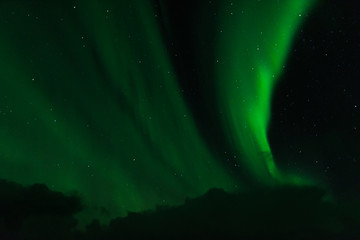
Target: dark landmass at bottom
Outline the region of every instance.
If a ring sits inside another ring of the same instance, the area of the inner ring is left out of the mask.
[[[264,189],[238,194],[227,193],[220,189],[212,189],[199,198],[187,200],[184,205],[175,207],[159,207],[155,210],[138,213],[129,213],[127,217],[113,219],[108,226],[102,225],[95,219],[87,226],[85,231],[76,230],[77,222],[73,215],[83,210],[82,203],[80,198],[76,196],[67,196],[61,193],[51,191],[44,185],[37,184],[27,187],[4,180],[0,180],[0,239],[65,239],[69,240],[104,239],[246,239],[360,239],[360,208],[359,202],[346,203],[327,200],[325,191],[315,187],[299,187],[289,186],[273,189]]]

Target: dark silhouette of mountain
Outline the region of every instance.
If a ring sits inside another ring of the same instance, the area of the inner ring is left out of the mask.
[[[249,239],[259,238],[264,239],[315,239],[330,238],[341,239],[345,237],[360,236],[360,216],[359,207],[347,205],[339,205],[334,202],[326,201],[326,194],[323,190],[312,187],[301,188],[288,186],[276,189],[261,190],[239,194],[229,194],[220,189],[213,189],[204,195],[196,199],[189,200],[182,206],[170,208],[160,208],[153,212],[137,213],[131,213],[125,218],[118,218],[113,220],[105,232],[109,239],[133,238],[154,239],[187,239],[191,238],[202,239],[222,239],[226,238]]]
[[[77,224],[77,220],[72,216],[81,211],[82,207],[80,199],[75,196],[66,196],[62,193],[49,190],[45,185],[37,184],[27,187],[22,186],[22,185],[4,180],[0,180],[0,239],[66,239],[72,237],[72,232]]]
[[[96,219],[82,231],[76,229],[77,222],[73,216],[81,210],[81,201],[75,196],[66,196],[61,193],[50,191],[46,186],[37,184],[29,187],[25,187],[15,183],[0,180],[0,239],[65,239],[69,240],[112,239],[360,239],[360,209],[358,203],[340,203],[329,199],[325,191],[315,187],[301,187],[287,186],[271,189],[258,189],[248,192],[233,194],[227,193],[220,189],[211,189],[204,195],[194,199],[188,199],[183,206],[172,207],[160,206],[156,210],[137,213],[130,212],[127,216],[113,219],[109,225],[103,225]]]

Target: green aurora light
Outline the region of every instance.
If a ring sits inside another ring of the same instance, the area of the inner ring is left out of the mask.
[[[128,0],[118,1],[82,0],[74,4],[69,1],[61,3],[39,3],[35,1],[7,1],[0,3],[0,72],[0,177],[26,184],[43,183],[58,191],[78,191],[90,207],[103,206],[111,211],[114,216],[123,215],[128,211],[140,211],[152,208],[159,204],[179,204],[187,197],[199,196],[215,186],[233,192],[247,187],[213,155],[197,128],[191,111],[185,103],[172,62],[169,56],[153,6],[147,0]],[[217,43],[214,50],[220,60],[215,69],[218,108],[223,112],[221,126],[226,132],[228,139],[241,154],[238,160],[241,167],[247,169],[255,182],[265,185],[271,185],[284,183],[305,184],[303,178],[289,177],[278,170],[272,157],[266,133],[270,117],[271,94],[281,72],[295,34],[304,17],[313,4],[312,0],[276,0],[270,1],[239,1],[230,6],[228,1],[223,1],[217,16],[224,30],[216,33]]]
[[[241,165],[249,170],[256,181],[262,184],[286,183],[303,184],[309,184],[308,180],[294,176],[286,175],[278,170],[272,157],[267,137],[267,130],[270,119],[271,97],[274,87],[283,70],[286,58],[299,25],[315,1],[287,0],[289,1],[247,1],[243,4],[239,5],[228,3],[224,6],[220,16],[223,29],[219,35],[219,44],[217,48],[218,63],[216,67],[217,77],[218,101],[223,113],[223,125],[229,138],[235,149],[239,149],[242,154]]]

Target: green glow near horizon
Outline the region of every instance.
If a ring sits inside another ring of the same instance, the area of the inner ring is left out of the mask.
[[[246,188],[246,184],[239,181],[211,151],[197,129],[191,112],[185,104],[174,67],[168,54],[153,7],[147,0],[101,1],[78,1],[75,7],[69,3],[47,3],[43,5],[15,0],[8,4],[0,3],[0,53],[0,126],[0,163],[0,177],[26,184],[43,183],[58,191],[78,191],[89,207],[105,206],[115,216],[124,214],[128,211],[140,211],[152,208],[159,204],[179,204],[187,197],[199,196],[214,187],[235,191]],[[271,156],[259,154],[265,152],[270,153],[266,132],[269,121],[272,90],[280,74],[297,28],[303,19],[299,14],[305,15],[312,1],[290,0],[286,1],[273,1],[234,3],[233,16],[227,9],[229,2],[224,3],[224,11],[218,15],[224,31],[218,34],[218,45],[215,50],[219,54],[220,63],[216,69],[219,107],[224,112],[222,128],[226,130],[229,140],[243,155],[238,162],[250,171],[253,178],[263,184],[271,183],[274,179],[281,182],[288,181],[278,170]],[[297,178],[289,182],[302,183],[303,179]]]

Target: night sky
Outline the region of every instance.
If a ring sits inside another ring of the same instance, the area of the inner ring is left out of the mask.
[[[359,130],[360,116],[360,97],[359,93],[360,60],[359,4],[354,1],[340,2],[336,1],[320,2],[307,19],[306,23],[300,29],[289,54],[289,58],[279,85],[275,91],[272,106],[272,118],[269,130],[269,137],[273,152],[280,165],[291,167],[300,173],[310,173],[323,179],[339,196],[359,195],[358,185],[360,181],[359,167],[360,149],[360,134]]]
[[[94,217],[106,220],[119,216],[125,216],[128,211],[139,212],[153,209],[159,205],[175,206],[183,204],[186,198],[199,197],[214,188],[243,193],[255,188],[274,188],[286,185],[301,187],[314,186],[324,189],[338,199],[356,199],[359,195],[360,161],[360,9],[357,1],[283,0],[225,1],[105,0],[48,1],[42,0],[5,0],[0,3],[0,178],[26,185],[38,183],[46,185],[49,189],[67,194],[75,193],[83,200],[84,212],[79,218],[88,221]]]

